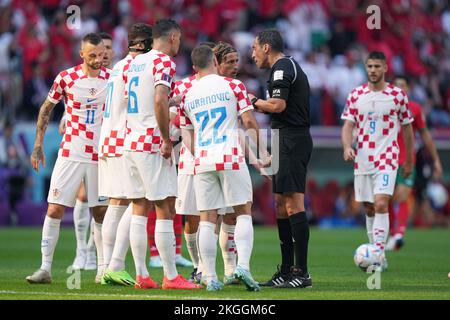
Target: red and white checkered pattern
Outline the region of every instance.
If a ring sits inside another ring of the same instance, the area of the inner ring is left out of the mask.
[[[123,153],[126,130],[126,124],[127,102],[124,95],[125,91],[125,85],[127,77],[127,72],[129,65],[133,59],[131,55],[128,55],[117,63],[112,70],[108,85],[110,88],[109,94],[106,100],[100,137],[100,157],[120,157]]]
[[[240,115],[245,112],[249,110],[253,110],[254,109],[250,101],[245,85],[239,80],[231,78],[224,78],[229,84],[230,87],[233,91],[238,101],[237,106],[237,110],[239,114]]]
[[[355,174],[371,174],[378,170],[396,170],[398,167],[399,151],[396,139],[401,125],[405,125],[412,122],[413,120],[408,109],[408,99],[405,93],[398,88],[390,84],[386,86],[385,90],[378,92],[370,91],[368,83],[353,90],[349,95],[347,99],[346,106],[341,118],[355,123],[357,138],[357,144],[355,164]]]
[[[99,74],[96,78],[91,78],[84,74],[81,64],[69,69],[65,70],[58,74],[48,95],[49,101],[56,104],[60,99],[64,97],[66,113],[66,129],[62,141],[60,145],[59,156],[67,158],[70,160],[82,162],[98,162],[98,146],[103,110],[103,106],[106,96],[106,84],[110,76],[110,70],[102,67]]]
[[[178,174],[183,174],[194,175],[194,157],[186,146],[183,144],[181,145],[179,159]],[[176,82],[173,89],[172,94],[174,96],[185,95],[187,91],[191,88],[196,81],[196,76],[192,75]],[[185,120],[189,118],[183,117],[183,121],[184,121],[183,125],[186,126]],[[179,117],[180,123],[181,127],[181,117]],[[178,111],[180,115],[179,105],[178,108]]]
[[[124,150],[140,152],[147,152],[154,153],[158,152],[162,141],[159,129],[156,120],[154,109],[154,90],[157,85],[162,85],[171,89],[176,70],[176,66],[172,58],[156,50],[151,50],[150,52],[138,55],[129,65],[128,72],[125,85],[128,90],[128,100],[133,112],[127,111],[127,133],[125,139]],[[131,89],[135,95],[131,97]]]
[[[194,129],[195,137],[195,173],[225,170],[238,170],[246,165],[239,141],[238,130],[238,115],[253,109],[244,84],[238,80],[234,79],[221,77],[217,75],[208,75],[198,80],[187,92],[182,100],[180,108],[180,128]],[[211,97],[222,97],[220,101]],[[201,144],[199,140],[211,142]]]

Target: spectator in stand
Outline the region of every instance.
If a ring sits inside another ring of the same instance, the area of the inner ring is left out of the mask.
[[[10,211],[10,225],[17,225],[17,204],[22,199],[24,191],[27,175],[28,177],[27,155],[22,143],[14,134],[14,128],[12,123],[7,120],[4,126],[4,136],[0,144],[0,153],[2,156],[0,159],[0,165],[1,175],[4,179],[6,183],[5,188],[2,187],[2,190],[6,190],[7,194]]]

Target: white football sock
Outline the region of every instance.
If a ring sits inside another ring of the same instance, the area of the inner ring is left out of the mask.
[[[216,225],[213,223],[205,221],[200,221],[198,230],[199,236],[199,242],[198,244],[203,267],[202,278],[208,282],[212,280],[217,280],[216,267],[217,242],[218,236],[215,232]]]
[[[370,217],[366,215],[366,226],[367,234],[369,239],[369,243],[373,244],[374,242],[373,232],[373,228],[375,217]]]
[[[185,233],[184,233],[186,244],[187,249],[189,253],[191,260],[193,264],[194,268],[198,269],[199,259],[198,247],[197,242],[197,232],[191,234]]]
[[[97,252],[97,273],[101,273],[101,272],[105,267],[104,259],[103,255],[103,251],[102,230],[102,224],[100,223],[95,222],[94,225],[94,240]]]
[[[112,271],[120,271],[125,269],[125,261],[126,257],[130,244],[130,226],[132,214],[132,204],[130,204],[123,215],[118,225],[114,247],[110,263],[109,264],[108,269]]]
[[[42,264],[40,268],[47,271],[47,272],[51,273],[51,269],[53,257],[56,245],[59,237],[60,225],[61,220],[52,218],[46,215],[43,226],[42,233],[41,249],[42,257]]]
[[[87,242],[87,246],[88,254],[91,250],[95,255],[95,250],[96,244],[95,246],[94,231],[94,227],[95,221],[93,217],[92,216],[90,223],[89,237]]]
[[[389,213],[375,213],[375,217],[373,225],[373,233],[374,243],[377,247],[383,251],[384,251],[389,233]]]
[[[246,270],[250,270],[250,258],[252,253],[254,234],[252,221],[252,217],[249,215],[239,215],[236,220],[235,235],[235,240],[238,258],[238,265]]]
[[[147,225],[148,217],[142,216],[132,215],[131,219],[130,230],[130,244],[135,265],[136,271],[136,276],[140,276],[144,278],[148,277],[149,275],[146,265],[147,241]]]
[[[198,251],[198,262],[197,273],[202,273],[203,271],[203,265],[202,258],[200,253],[199,244],[199,238],[200,232],[199,234],[199,229],[198,229],[196,234],[196,238]]]
[[[113,205],[109,205],[104,217],[102,229],[103,251],[104,264],[109,265],[114,247],[116,236],[117,228],[121,218],[128,206]]]
[[[157,219],[155,225],[155,243],[161,258],[162,264],[163,264],[164,274],[169,281],[177,277],[178,273],[176,268],[175,259],[176,254],[175,249],[176,244],[175,236],[173,228],[173,220],[167,220]]]
[[[225,272],[224,272],[226,276],[232,276],[235,270],[236,266],[236,250],[234,238],[235,229],[235,225],[229,225],[222,222],[219,235],[219,243],[221,248],[224,264]]]
[[[90,214],[89,207],[87,202],[83,202],[77,199],[73,211],[73,219],[75,228],[75,232],[77,245],[77,250],[86,250],[87,246],[87,234],[89,226],[90,218]]]

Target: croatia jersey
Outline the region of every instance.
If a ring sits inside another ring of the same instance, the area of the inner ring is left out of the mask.
[[[409,101],[408,106],[414,120],[413,124],[412,124],[414,132],[415,133],[424,129],[426,129],[426,120],[424,115],[421,109],[421,107],[417,102],[413,101]],[[403,134],[400,129],[398,137],[398,143],[400,151],[399,160],[399,165],[403,165],[406,160],[406,147],[403,138]],[[413,162],[416,163],[416,154],[417,153],[413,152]]]
[[[194,129],[195,143],[195,174],[205,172],[225,170],[238,170],[246,166],[242,149],[239,142],[238,127],[238,116],[254,108],[248,97],[246,88],[242,82],[236,79],[222,77],[215,74],[211,74],[200,79],[189,89],[183,98],[180,108],[180,124],[182,128]]]
[[[127,105],[125,97],[125,84],[129,65],[133,59],[131,55],[127,55],[124,59],[116,63],[111,73],[110,78],[107,84],[107,94],[103,116],[103,122],[101,127],[100,142],[100,157],[118,157],[122,155],[123,151],[126,129],[126,119]]]
[[[125,140],[125,150],[141,152],[158,153],[162,141],[154,110],[154,94],[156,85],[163,85],[171,89],[176,67],[175,63],[171,57],[154,49],[146,53],[138,55],[130,64],[127,77],[127,83],[125,88],[128,99],[127,110],[127,132]]]
[[[408,108],[408,99],[405,93],[400,89],[388,83],[384,91],[370,91],[368,83],[353,90],[349,95],[341,119],[350,121],[356,124],[357,138],[356,158],[354,163],[355,175],[364,174],[372,174],[378,171],[393,171],[398,168],[399,152],[399,148],[397,142],[398,133],[401,125],[405,125],[411,123],[413,119]]]
[[[59,102],[62,97],[64,99],[66,114],[66,127],[59,151],[58,156],[66,158],[70,160],[81,162],[93,163],[98,161],[98,148],[102,119],[103,109],[107,91],[106,87],[110,74],[110,70],[102,67],[98,76],[93,78],[84,74],[81,64],[63,71],[58,74],[48,95],[48,100],[55,104]]]
[[[180,151],[178,171],[178,174],[182,174],[193,175],[194,173],[194,168],[195,158],[182,141]],[[196,76],[194,75],[183,79],[176,82],[174,87],[173,94],[174,97],[185,94],[196,82]]]

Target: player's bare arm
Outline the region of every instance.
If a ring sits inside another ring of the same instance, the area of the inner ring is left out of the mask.
[[[169,115],[169,102],[168,98],[169,92],[169,88],[163,85],[157,85],[155,88],[155,99],[154,97],[155,114],[156,120],[161,133],[162,140],[161,151],[162,156],[167,159],[171,157],[172,149],[172,144],[170,140],[169,127],[170,116]]]
[[[433,164],[434,170],[433,174],[435,179],[441,179],[443,174],[442,164],[441,163],[440,158],[435,145],[433,141],[430,133],[428,129],[424,128],[426,129],[424,129],[420,131],[422,139],[433,160]]]
[[[259,132],[260,128],[258,123],[254,115],[252,110],[245,112],[241,115],[242,122],[245,128],[251,131],[254,135],[251,134],[252,139],[257,145],[260,151],[261,159],[260,165],[263,167],[269,167],[271,164],[271,158],[269,153],[267,150],[267,146],[264,145],[262,140],[259,137]]]
[[[407,157],[405,162],[402,167],[402,174],[405,178],[409,176],[412,172],[413,168],[414,136],[413,129],[411,124],[406,124],[408,125],[402,125],[402,131],[405,143],[406,149],[406,153]]]
[[[343,148],[343,157],[345,161],[354,161],[355,159],[355,150],[352,148],[353,134],[354,123],[350,121],[346,120],[344,123],[341,135],[341,137]]]
[[[42,105],[39,112],[36,130],[36,135],[35,139],[34,148],[31,157],[31,164],[34,170],[39,171],[39,166],[41,161],[44,168],[45,166],[45,156],[43,150],[43,142],[44,136],[50,120],[50,116],[52,111],[56,104],[53,103],[47,98]]]
[[[256,107],[257,111],[272,113],[279,113],[283,112],[286,108],[286,101],[282,99],[274,98],[270,98],[267,100],[259,99],[255,96],[253,94],[249,94],[249,99],[254,102],[254,99],[258,99],[252,104]]]
[[[169,107],[171,107],[176,106],[180,104],[182,99],[184,95],[177,95],[179,96],[175,96],[169,99]]]
[[[66,113],[65,111],[61,119],[58,127],[59,131],[60,134],[63,135],[65,131],[66,127]]]

